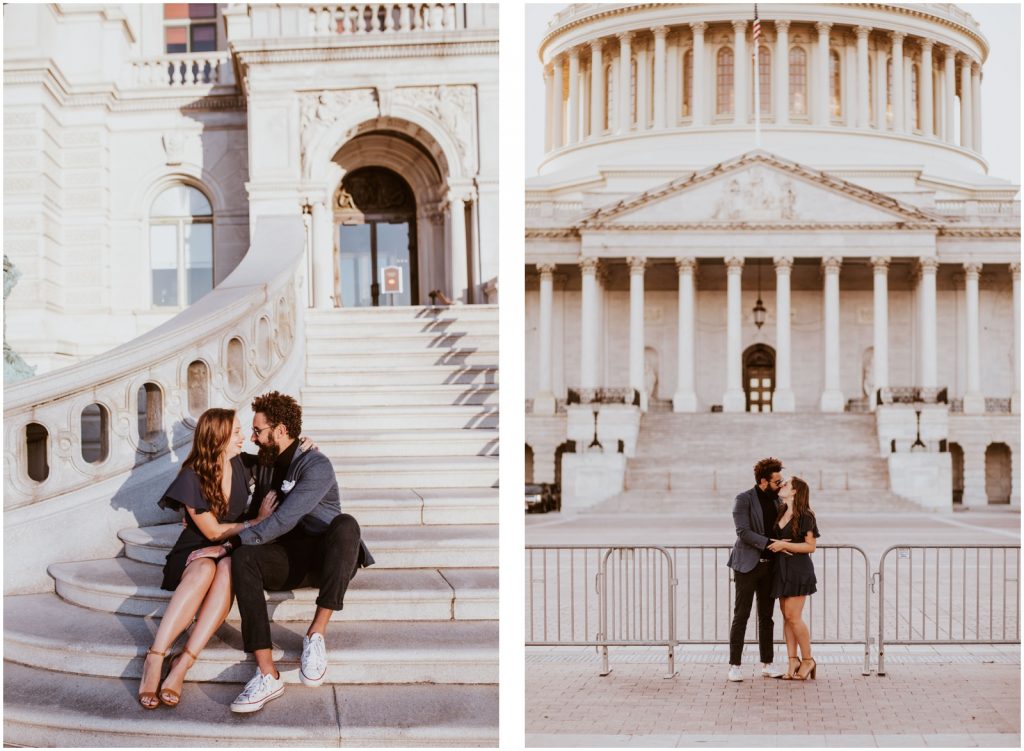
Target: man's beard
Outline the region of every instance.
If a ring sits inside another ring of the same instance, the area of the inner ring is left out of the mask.
[[[280,449],[275,443],[259,445],[258,458],[259,465],[267,467],[273,466],[280,455]]]

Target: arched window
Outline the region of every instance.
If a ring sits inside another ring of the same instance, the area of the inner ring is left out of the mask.
[[[767,46],[760,45],[758,49],[758,78],[760,102],[760,111],[762,115],[771,114],[771,51]],[[751,93],[751,101],[753,101],[753,90]],[[753,62],[751,69],[753,71]]]
[[[605,103],[603,129],[608,130],[612,127],[614,108],[616,103],[615,96],[615,66],[611,63],[605,64],[605,90],[604,94],[605,98]]]
[[[834,120],[842,117],[842,98],[841,75],[841,65],[838,51],[832,50],[829,55],[830,65],[829,75],[830,81],[831,116]]]
[[[911,109],[913,120],[913,130],[919,130],[921,126],[920,112],[919,73],[919,67],[916,63],[911,66]]]
[[[184,307],[193,303],[213,288],[213,218],[210,202],[198,189],[184,184],[177,184],[166,189],[153,202],[150,213],[151,297],[153,306]]]
[[[789,76],[790,114],[796,116],[807,116],[807,53],[802,47],[792,47],[789,53]]]
[[[893,109],[893,62],[891,57],[887,57],[886,62],[886,127],[892,129],[894,118]]]
[[[733,51],[728,47],[724,47],[718,51],[717,60],[716,112],[716,114],[731,114],[734,110],[733,102],[734,84],[734,60]]]
[[[683,54],[682,75],[682,113],[683,117],[692,117],[693,111],[692,93],[693,89],[693,55],[692,50],[688,50]]]
[[[638,96],[638,67],[636,57],[631,57],[630,74],[630,121],[627,125],[638,122],[637,104]]]

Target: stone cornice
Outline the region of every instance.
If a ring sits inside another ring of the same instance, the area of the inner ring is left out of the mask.
[[[232,44],[232,51],[241,68],[257,64],[334,62],[370,60],[386,60],[422,57],[439,58],[459,56],[498,55],[498,39],[460,40],[441,34],[437,42],[424,41],[403,43],[355,45],[350,43],[343,46],[315,46],[312,39],[291,40],[290,44],[274,47],[246,48]]]
[[[579,232],[574,228],[554,228],[542,229],[526,228],[524,235],[526,239],[579,239]]]
[[[986,227],[940,227],[938,233],[938,237],[973,238],[982,238],[986,239],[993,238],[1020,239],[1022,234],[1019,226],[1017,227],[1000,228]]]
[[[928,234],[936,231],[935,227],[903,222],[875,223],[757,223],[736,221],[722,222],[703,222],[646,224],[632,224],[589,223],[579,229],[581,233],[602,232],[721,232],[725,233],[754,231],[780,233],[778,232],[865,231],[907,232],[912,231]]]

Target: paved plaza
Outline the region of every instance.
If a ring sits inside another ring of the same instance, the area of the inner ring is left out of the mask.
[[[743,658],[749,675],[741,684],[725,681],[729,653],[726,645],[685,645],[677,648],[675,678],[665,679],[665,649],[650,647],[623,647],[610,649],[611,675],[599,677],[600,657],[593,647],[530,647],[526,659],[526,729],[528,746],[659,747],[691,746],[822,747],[1020,747],[1020,645],[886,645],[886,676],[863,675],[863,645],[821,644],[814,651],[820,665],[817,681],[797,683],[755,677],[756,646],[749,642]],[[1007,510],[986,510],[947,514],[820,514],[821,542],[861,546],[875,571],[882,552],[891,545],[1020,544],[1020,514]],[[527,517],[527,543],[545,545],[592,544],[645,544],[678,545],[731,543],[734,536],[727,508],[721,515],[706,512],[674,515],[540,515]],[[781,665],[785,647],[777,644],[776,653]]]

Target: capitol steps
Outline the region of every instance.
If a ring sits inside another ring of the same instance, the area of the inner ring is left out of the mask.
[[[498,519],[497,310],[492,305],[459,308],[309,311],[307,326],[307,387],[298,397],[304,408],[303,431],[334,464],[345,512],[355,516],[377,563],[356,573],[342,609],[332,618],[327,639],[330,666],[325,684],[315,690],[299,684],[297,672],[302,637],[315,609],[316,589],[268,593],[276,659],[287,686],[284,696],[253,716],[235,716],[227,708],[255,667],[242,648],[237,606],[190,671],[178,710],[142,711],[135,698],[144,657],[172,593],[160,589],[164,557],[181,530],[176,523],[121,530],[121,557],[52,564],[54,592],[5,597],[5,744],[12,745],[165,746],[497,746],[498,737]],[[360,347],[370,333],[374,345]]]

